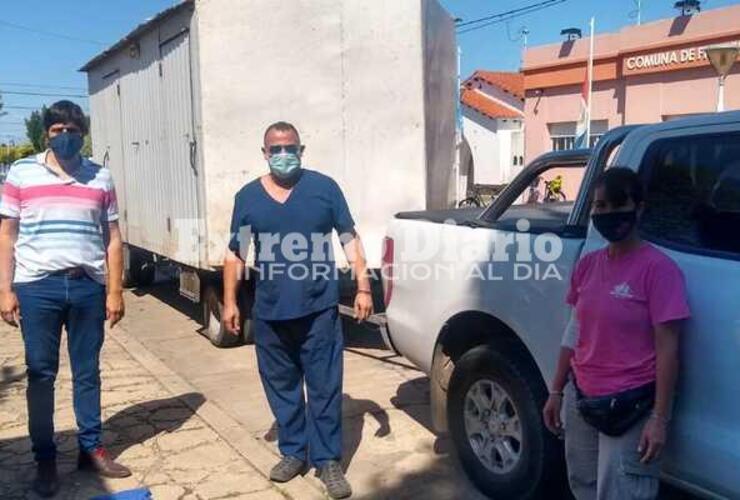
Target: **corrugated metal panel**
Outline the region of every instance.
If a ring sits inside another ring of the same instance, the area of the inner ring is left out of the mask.
[[[101,67],[95,72],[90,74],[91,133],[93,146],[93,160],[111,169],[115,184],[119,203],[120,216],[119,223],[124,241],[127,237],[126,210],[126,188],[121,129],[121,111],[118,87],[120,72],[116,67],[117,58],[111,60],[108,65]]]
[[[113,172],[121,206],[124,240],[130,244],[193,266],[200,265],[199,246],[200,226],[195,165],[189,39],[189,27],[193,9],[182,9],[159,26],[152,26],[136,41],[131,41],[136,50],[126,50],[111,54],[97,62],[89,72],[94,156],[98,161],[107,163]]]
[[[174,246],[170,255],[178,262],[197,266],[199,259],[199,239],[201,227],[198,210],[198,203],[196,153],[197,144],[193,132],[193,109],[190,67],[189,33],[185,31],[180,31],[160,46],[161,60],[161,97],[164,121],[162,128],[166,134],[166,148],[163,159],[162,167],[167,169],[167,174],[171,180],[168,215],[170,223],[169,227]]]
[[[167,227],[168,200],[172,185],[163,161],[165,154],[165,138],[164,121],[160,94],[159,59],[159,41],[157,32],[149,32],[139,40],[139,56],[125,58],[125,64],[121,71],[120,90],[122,113],[122,130],[127,189],[128,241],[133,244],[163,255],[168,255],[171,247],[170,234]]]

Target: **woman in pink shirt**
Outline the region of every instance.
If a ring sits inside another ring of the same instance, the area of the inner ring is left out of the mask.
[[[569,482],[577,500],[652,499],[658,495],[661,452],[665,444],[678,368],[679,336],[681,321],[689,317],[684,280],[680,269],[669,257],[639,237],[637,225],[644,208],[643,189],[637,174],[626,168],[614,167],[607,170],[596,182],[592,212],[593,225],[609,243],[606,247],[586,255],[576,265],[566,301],[573,307],[572,318],[564,337],[557,369],[543,413],[546,426],[554,433],[564,433]],[[564,426],[559,417],[564,406]]]

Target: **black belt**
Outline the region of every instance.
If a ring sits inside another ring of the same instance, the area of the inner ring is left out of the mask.
[[[50,275],[55,276],[63,276],[72,279],[78,279],[84,277],[86,273],[83,267],[74,267],[51,272]]]

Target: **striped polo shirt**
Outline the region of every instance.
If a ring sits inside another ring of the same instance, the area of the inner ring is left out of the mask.
[[[63,179],[44,163],[47,151],[15,162],[8,172],[0,203],[0,216],[19,219],[19,232],[15,247],[15,283],[30,282],[44,278],[52,272],[77,267],[83,268],[90,277],[105,285],[106,276],[106,251],[105,238],[108,223],[118,219],[118,211],[113,180],[109,170],[85,159],[70,179]]]

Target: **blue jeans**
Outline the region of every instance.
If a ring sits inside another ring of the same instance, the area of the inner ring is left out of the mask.
[[[56,447],[54,443],[54,386],[59,364],[59,351],[62,327],[67,329],[68,349],[73,378],[73,400],[78,429],[78,439],[81,450],[90,451],[98,447],[101,441],[101,419],[99,357],[104,337],[105,307],[105,287],[86,276],[76,278],[54,275],[34,282],[15,284],[14,288],[20,304],[21,326],[24,341],[28,380],[27,396],[29,431],[36,460],[54,459],[56,455]]]
[[[298,319],[279,321],[267,321],[255,319],[255,342],[259,371],[268,401],[278,425],[278,443],[281,454],[305,460],[308,451],[309,463],[318,468],[330,460],[340,460],[342,443],[342,418],[343,336],[337,306]],[[304,399],[304,381],[307,395]]]

